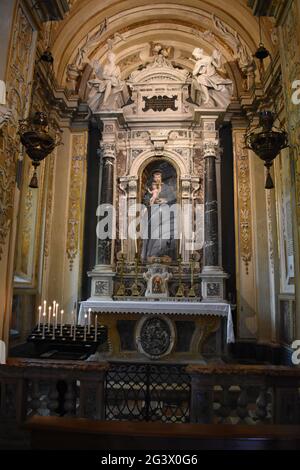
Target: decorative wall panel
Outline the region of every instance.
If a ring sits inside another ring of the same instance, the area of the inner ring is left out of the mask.
[[[16,166],[17,159],[20,151],[19,139],[17,135],[18,125],[18,121],[27,117],[30,105],[31,85],[35,50],[36,34],[23,9],[21,3],[17,8],[11,45],[10,55],[8,63],[6,82],[7,86],[7,102],[8,106],[12,111],[12,119],[9,121],[5,130],[0,137],[2,141],[0,145],[0,244],[0,259],[3,252],[3,247],[7,240],[7,236],[11,225],[13,210],[13,201],[15,184]]]
[[[240,246],[239,254],[245,266],[247,274],[249,273],[249,264],[252,259],[252,220],[251,197],[250,175],[249,158],[249,152],[244,148],[245,146],[243,134],[235,134],[235,149],[236,167],[238,187],[237,189],[239,202],[238,215]]]
[[[279,240],[278,240],[280,256],[280,289],[281,293],[287,293],[291,294],[295,292],[295,269],[294,248],[293,219],[292,206],[291,189],[292,185],[290,167],[290,159],[289,150],[284,150],[278,158],[276,164],[276,184],[278,233]]]
[[[82,219],[84,211],[83,202],[85,187],[85,185],[87,140],[86,133],[80,133],[72,135],[72,156],[70,182],[69,195],[68,224],[67,222],[67,254],[69,261],[70,272],[72,270],[74,261],[79,251],[80,247],[82,223]]]
[[[233,128],[234,164],[235,194],[235,228],[236,250],[237,293],[238,333],[240,339],[252,339],[257,337],[257,316],[255,272],[255,255],[253,235],[253,218],[254,216],[252,203],[251,184],[251,171],[249,151],[245,149],[244,138],[245,128]]]
[[[30,12],[25,12],[22,1],[18,1],[16,6],[10,40],[10,48],[7,63],[5,80],[7,89],[7,106],[12,112],[12,117],[0,133],[0,271],[3,275],[3,281],[0,285],[0,339],[8,340],[12,303],[14,250],[16,229],[16,223],[19,204],[18,200],[19,196],[18,186],[16,184],[16,173],[22,159],[22,151],[17,133],[19,120],[28,117],[31,95],[32,81],[36,48],[36,40],[37,34],[34,25],[29,16]]]
[[[287,2],[286,9],[287,7],[286,15],[279,19],[280,26],[280,43],[282,63],[283,85],[287,119],[287,125],[289,132],[290,153],[291,165],[291,209],[293,224],[295,226],[294,235],[294,244],[295,259],[294,272],[296,279],[300,277],[300,263],[299,259],[300,245],[300,160],[299,156],[300,148],[300,136],[299,132],[300,122],[300,105],[294,104],[292,100],[292,95],[294,91],[292,85],[295,80],[299,80],[300,74],[300,38],[298,25],[300,20],[300,10],[298,1]],[[295,282],[296,290],[296,302],[299,311],[300,295],[299,280]],[[295,320],[295,338],[297,338],[300,332],[300,323]]]

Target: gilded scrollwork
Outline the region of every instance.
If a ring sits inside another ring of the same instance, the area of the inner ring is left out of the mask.
[[[20,150],[19,141],[17,137],[18,121],[27,117],[30,101],[28,98],[30,95],[32,70],[33,66],[33,58],[35,51],[35,42],[36,36],[34,30],[20,4],[16,12],[14,27],[14,32],[12,37],[10,53],[7,70],[6,84],[7,88],[7,105],[11,111],[11,116],[1,136],[2,142],[0,146],[0,257],[1,259],[10,229],[13,213],[13,203],[16,174],[16,163]]]
[[[267,191],[266,196],[267,219],[268,231],[268,235],[269,255],[270,265],[272,272],[273,275],[274,273],[274,249],[273,234],[272,213],[272,196],[270,191]]]
[[[239,217],[240,254],[241,258],[245,264],[247,275],[249,272],[249,264],[252,259],[252,219],[251,196],[250,170],[248,149],[247,151],[244,147],[244,139],[242,133],[235,133],[235,150],[236,166],[238,187],[237,190],[239,201],[238,211]]]
[[[44,269],[46,269],[47,260],[49,256],[50,235],[51,231],[52,212],[53,204],[53,194],[54,173],[56,154],[56,150],[49,156],[48,179],[48,184],[46,204],[45,230],[44,249]]]
[[[86,156],[87,140],[86,133],[82,133],[74,134],[72,137],[72,155],[70,181],[69,196],[69,202],[67,228],[67,245],[66,250],[69,261],[69,265],[70,271],[72,271],[74,262],[80,247],[81,225],[83,214],[83,197],[85,189]]]

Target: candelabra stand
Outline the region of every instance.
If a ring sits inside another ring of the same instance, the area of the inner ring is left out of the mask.
[[[196,297],[195,289],[194,284],[194,277],[195,263],[195,259],[193,255],[192,255],[190,260],[191,278],[191,285],[190,287],[188,296],[192,298]]]
[[[182,282],[182,257],[180,256],[178,257],[179,275],[179,286],[177,291],[176,296],[177,297],[181,298],[184,297],[184,285]]]
[[[135,259],[135,280],[131,288],[132,297],[133,296],[138,297],[140,294],[140,290],[138,286],[138,277],[139,263],[138,254],[136,254]]]
[[[121,267],[120,274],[121,280],[120,285],[117,292],[117,296],[125,296],[125,291],[124,274],[124,269],[125,257],[124,253],[121,253]]]

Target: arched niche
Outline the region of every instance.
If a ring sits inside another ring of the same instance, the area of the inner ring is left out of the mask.
[[[169,162],[173,165],[176,170],[179,179],[180,178],[186,177],[190,174],[190,170],[188,162],[180,155],[176,152],[171,150],[164,150],[160,152],[152,151],[147,150],[147,151],[141,153],[133,162],[130,168],[128,175],[129,177],[138,179],[144,169],[151,161],[158,160],[161,158]]]
[[[161,173],[162,194],[158,198],[163,199],[169,204],[176,204],[178,197],[179,184],[177,171],[174,165],[169,161],[162,157],[158,157],[150,161],[147,164],[140,173],[139,180],[139,199],[141,203],[144,203],[150,201],[152,196],[148,191],[148,190],[152,191],[152,183],[157,184],[153,178],[154,173]]]

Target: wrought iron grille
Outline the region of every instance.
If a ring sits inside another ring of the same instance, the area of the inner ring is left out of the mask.
[[[157,421],[168,423],[187,423],[190,419],[190,378],[185,370],[186,366],[174,365],[148,364],[127,364],[113,363],[107,373],[106,380],[105,407],[105,414],[106,420]]]

